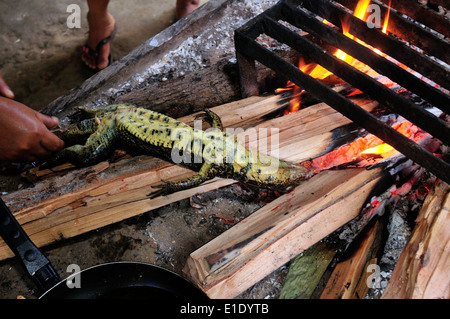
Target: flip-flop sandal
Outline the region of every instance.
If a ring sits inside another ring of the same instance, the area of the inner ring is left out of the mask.
[[[98,59],[101,48],[107,43],[112,41],[115,35],[117,29],[117,25],[115,23],[114,27],[113,32],[108,36],[99,42],[96,47],[95,50],[88,46],[89,45],[84,45],[82,49],[82,53],[88,56],[90,56],[95,60],[96,66],[98,63]],[[110,48],[110,53],[108,57],[108,66],[112,63],[112,59],[111,50]]]

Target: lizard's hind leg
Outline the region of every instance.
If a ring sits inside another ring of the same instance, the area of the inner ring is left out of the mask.
[[[151,187],[159,190],[154,191],[147,195],[152,199],[159,196],[165,196],[175,192],[196,187],[206,181],[211,179],[215,177],[217,173],[215,167],[209,163],[204,163],[200,169],[198,173],[192,176],[175,181],[168,181],[162,180],[163,184],[157,185]]]

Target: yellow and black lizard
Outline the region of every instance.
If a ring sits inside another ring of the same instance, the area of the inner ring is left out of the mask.
[[[80,109],[88,118],[70,126],[66,129],[54,132],[69,145],[43,165],[48,166],[56,163],[67,162],[83,166],[93,164],[110,156],[114,149],[121,147],[137,149],[141,153],[155,155],[198,171],[196,175],[177,181],[166,181],[162,184],[157,186],[158,190],[150,194],[151,197],[168,194],[181,190],[197,186],[206,181],[216,177],[231,178],[252,186],[284,191],[313,175],[306,168],[283,161],[276,158],[247,149],[232,136],[223,131],[222,123],[218,115],[206,109],[204,115],[211,123],[212,128],[204,131],[192,128],[191,126],[160,113],[126,104],[116,104],[93,110]]]

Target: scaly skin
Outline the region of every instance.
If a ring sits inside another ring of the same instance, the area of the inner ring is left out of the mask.
[[[143,153],[150,154],[156,154],[177,164],[183,164],[199,172],[195,175],[175,182],[162,181],[165,183],[156,187],[160,189],[150,194],[151,197],[168,194],[181,190],[197,186],[206,181],[215,177],[232,178],[253,186],[283,191],[310,177],[311,173],[303,167],[285,162],[272,157],[248,150],[231,136],[224,132],[220,118],[210,110],[205,110],[203,117],[207,117],[211,122],[212,128],[205,131],[195,129],[181,122],[160,113],[128,105],[112,105],[93,111],[80,109],[91,118],[82,121],[64,130],[55,133],[68,144],[74,144],[57,153],[45,166],[66,161],[81,165],[90,165],[108,157],[116,146],[132,147]]]

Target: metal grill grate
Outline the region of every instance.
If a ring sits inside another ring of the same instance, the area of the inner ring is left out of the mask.
[[[409,28],[407,34],[408,42],[412,42],[410,34],[416,33],[420,35],[419,40],[414,40],[414,44],[431,53],[432,57],[411,48],[402,41],[382,33],[378,28],[369,28],[365,22],[355,17],[339,4],[328,0],[294,1],[283,0],[246,24],[235,32],[235,44],[241,79],[242,92],[244,96],[259,94],[256,78],[255,60],[282,75],[381,139],[446,182],[450,184],[450,164],[423,148],[348,99],[302,71],[291,63],[278,56],[258,43],[256,39],[260,34],[265,34],[287,45],[298,52],[304,57],[322,66],[353,86],[410,121],[447,145],[450,145],[450,127],[446,122],[338,58],[306,37],[301,35],[285,26],[285,22],[300,29],[334,47],[338,48],[422,98],[445,113],[450,115],[450,97],[441,90],[417,77],[379,54],[344,35],[341,30],[323,23],[317,17],[325,18],[336,26],[340,26],[340,21],[348,21],[350,27],[349,32],[359,39],[387,54],[446,89],[450,89],[449,71],[441,61],[450,64],[449,43],[445,37],[405,18],[393,9],[390,15],[398,17],[394,27],[400,30],[405,30],[405,25]],[[353,1],[347,0],[338,2],[347,4]],[[382,7],[387,10],[382,3],[377,2]]]

